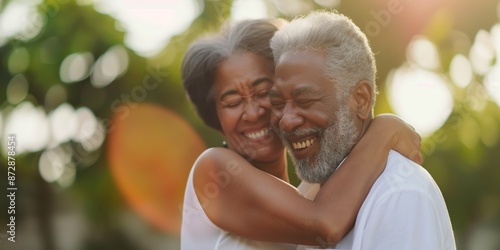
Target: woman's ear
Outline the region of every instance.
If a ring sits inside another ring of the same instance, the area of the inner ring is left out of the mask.
[[[369,119],[372,115],[373,109],[372,111],[373,88],[369,81],[365,80],[362,80],[355,85],[351,93],[354,98],[355,102],[355,107],[354,111],[356,115],[357,115],[359,119],[364,120]]]
[[[224,134],[223,130],[220,130],[218,131],[223,138],[222,145],[224,148],[228,148],[228,142],[227,144],[225,133]]]
[[[219,131],[218,129],[219,134],[223,137],[225,138],[226,137],[224,132],[221,128]]]

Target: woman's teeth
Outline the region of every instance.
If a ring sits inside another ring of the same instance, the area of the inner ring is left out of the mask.
[[[292,145],[293,149],[302,149],[306,148],[310,146],[314,143],[315,139],[316,138],[311,138],[313,139],[309,139],[301,142],[293,142]]]
[[[269,129],[267,128],[256,132],[246,133],[245,135],[249,138],[253,139],[257,139],[265,136],[268,135],[269,131]]]

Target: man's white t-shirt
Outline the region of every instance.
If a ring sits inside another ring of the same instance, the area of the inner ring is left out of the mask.
[[[260,250],[264,249],[271,250],[295,250],[298,245],[290,244],[265,242],[252,240],[240,237],[232,234],[216,226],[208,217],[205,213],[201,204],[195,192],[193,182],[193,168],[190,173],[187,184],[184,198],[182,226],[181,231],[181,250],[200,250],[204,249],[217,250]]]
[[[423,168],[395,151],[390,151],[385,170],[373,185],[358,214],[354,227],[336,246],[328,249],[377,250],[405,250],[409,249],[420,250],[443,250],[456,249],[452,228],[446,205],[438,187],[428,172]],[[314,247],[300,246],[296,249],[314,249]]]

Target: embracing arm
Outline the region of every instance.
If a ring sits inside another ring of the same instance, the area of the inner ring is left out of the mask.
[[[326,223],[323,232],[323,242],[333,244],[342,239],[345,234],[347,234],[354,224],[358,212],[364,200],[368,194],[372,186],[385,167],[390,149],[393,149],[404,155],[408,158],[420,164],[422,163],[422,159],[420,151],[420,137],[412,128],[397,117],[389,114],[377,116],[371,123],[367,131],[351,151],[341,167],[327,180],[318,193],[315,200],[319,206],[319,210],[325,211],[318,213]]]
[[[212,222],[223,229],[246,238],[258,240],[304,244],[336,243],[349,231],[353,224],[357,213],[370,188],[384,168],[390,148],[413,143],[408,127],[400,122],[389,119],[389,121],[373,121],[366,134],[354,148],[343,165],[325,184],[314,201],[303,198],[293,186],[254,167],[233,151],[221,148],[210,149],[200,156],[195,165],[194,180],[196,194],[205,212]],[[389,129],[388,125],[393,123],[395,127]]]

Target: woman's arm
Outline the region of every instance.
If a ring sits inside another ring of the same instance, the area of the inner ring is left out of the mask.
[[[322,242],[329,243],[335,243],[348,233],[354,224],[358,212],[370,189],[385,167],[390,149],[393,149],[415,162],[421,164],[422,160],[420,149],[420,144],[421,138],[414,130],[414,129],[396,116],[389,114],[383,114],[376,117],[371,123],[368,129],[359,142],[355,145],[342,165],[329,179],[321,188],[316,196],[315,201],[322,212],[318,213],[318,220],[322,219],[327,220],[322,231],[327,234],[323,236]]]
[[[304,244],[336,243],[349,231],[353,224],[357,213],[370,188],[384,168],[389,150],[393,147],[407,153],[415,149],[414,142],[417,137],[409,126],[393,117],[374,119],[363,137],[353,149],[341,168],[326,182],[314,201],[303,198],[293,186],[254,167],[235,152],[221,148],[210,149],[200,156],[195,165],[194,180],[196,194],[206,213],[212,222],[223,229],[240,236],[258,240]]]

